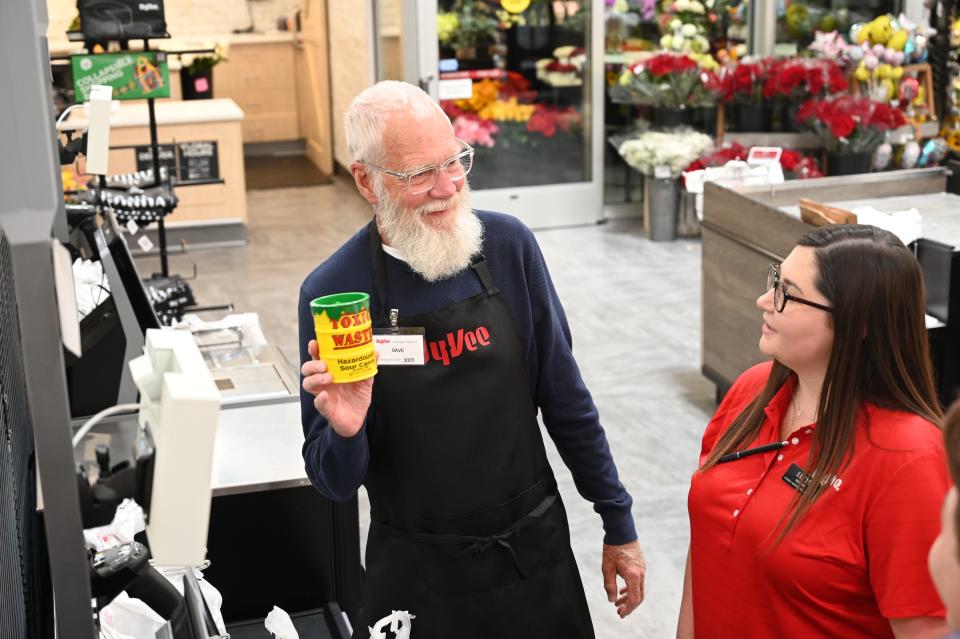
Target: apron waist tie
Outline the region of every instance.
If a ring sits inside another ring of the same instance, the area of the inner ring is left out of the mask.
[[[519,536],[521,530],[534,522],[545,514],[556,501],[558,495],[554,494],[544,498],[536,508],[519,520],[501,532],[486,536],[481,536],[419,532],[402,530],[377,522],[373,522],[388,528],[395,534],[415,542],[430,544],[443,544],[470,545],[455,556],[460,556],[470,553],[478,556],[496,544],[510,552],[517,574],[526,581],[527,577],[520,564],[515,551],[509,540]]]

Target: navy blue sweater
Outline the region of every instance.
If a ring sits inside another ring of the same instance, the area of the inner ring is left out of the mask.
[[[547,430],[575,480],[578,491],[603,518],[606,544],[622,544],[638,539],[631,513],[632,499],[620,481],[595,405],[582,379],[572,352],[572,342],[567,320],[533,233],[517,219],[500,213],[478,212],[484,227],[483,255],[514,319],[526,355],[531,395],[543,418]],[[367,432],[376,428],[371,410],[361,432],[350,438],[339,437],[315,409],[312,395],[301,389],[302,423],[306,439],[302,451],[307,474],[316,488],[327,497],[341,502],[351,498],[364,479],[369,459]],[[309,304],[313,298],[342,291],[363,291],[371,294],[372,317],[382,316],[375,296],[367,227],[363,228],[306,278],[299,293],[299,335],[301,364],[308,359],[307,344],[315,335]],[[388,308],[398,308],[407,317],[436,310],[483,292],[478,278],[471,269],[439,282],[428,283],[404,262],[387,255]]]

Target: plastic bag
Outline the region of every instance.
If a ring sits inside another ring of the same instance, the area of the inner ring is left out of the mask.
[[[386,639],[386,635],[385,631],[389,625],[389,630],[393,633],[396,639],[409,639],[412,626],[412,619],[416,618],[407,611],[392,611],[391,614],[378,621],[372,628],[368,627],[370,634],[370,639]]]
[[[278,639],[299,639],[299,635],[288,613],[276,606],[275,605],[265,620],[265,628]]]

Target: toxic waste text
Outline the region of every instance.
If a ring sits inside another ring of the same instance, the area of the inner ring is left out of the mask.
[[[373,338],[369,312],[365,309],[355,314],[344,314],[338,320],[330,319],[332,328],[336,330],[345,329],[356,327],[357,331],[342,333],[335,333],[330,336],[334,343],[334,350],[339,350],[353,348],[365,345],[371,342]]]

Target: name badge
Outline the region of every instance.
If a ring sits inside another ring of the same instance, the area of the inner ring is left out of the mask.
[[[784,482],[802,494],[804,493],[810,482],[811,476],[804,471],[800,466],[794,463],[789,468],[782,478]]]
[[[421,366],[425,365],[424,354],[424,339],[425,329],[421,327],[403,327],[395,329],[375,329],[373,340],[375,350],[379,357],[377,366]]]

